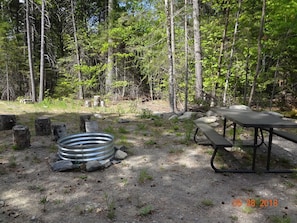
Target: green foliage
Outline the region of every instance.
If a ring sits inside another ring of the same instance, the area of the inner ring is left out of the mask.
[[[166,28],[166,18],[163,1],[115,1],[112,14],[107,16],[105,1],[77,1],[74,12],[79,49],[80,61],[78,66],[69,1],[59,1],[54,4],[47,2],[47,17],[49,22],[47,28],[46,55],[46,87],[51,98],[67,97],[76,98],[79,86],[83,86],[83,90],[86,97],[91,97],[96,94],[116,94],[134,97],[151,94],[167,99],[168,95],[168,60]],[[262,1],[243,1],[240,9],[237,0],[226,1],[212,1],[202,0],[200,7],[200,25],[203,73],[203,91],[210,95],[216,87],[216,97],[219,103],[225,90],[226,74],[230,75],[228,86],[227,96],[229,102],[243,101],[243,96],[248,96],[253,81],[257,63],[259,29],[262,6]],[[289,92],[296,96],[295,84],[297,80],[296,71],[297,39],[293,37],[297,36],[297,7],[294,0],[267,0],[264,35],[261,41],[262,47],[260,74],[257,78],[257,98],[270,98],[273,86],[276,93],[284,91]],[[8,72],[9,88],[15,98],[26,95],[29,87],[29,73],[25,33],[24,12],[19,3],[4,0],[1,4],[0,19],[0,79],[4,80]],[[193,35],[192,4],[188,5],[186,13],[183,2],[176,2],[174,10],[175,47],[176,91],[178,100],[185,101],[185,42],[184,23],[185,13],[188,17],[189,63],[189,101],[194,104],[195,88],[195,60],[193,52],[194,44]],[[35,82],[39,82],[40,30],[36,28],[32,34],[34,38],[34,60]],[[107,57],[110,52],[113,63],[113,92],[105,92],[106,71],[109,66]],[[222,59],[219,65],[219,56],[225,24],[228,19]],[[31,16],[32,27],[38,27],[39,15],[36,10]],[[0,93],[3,99],[7,88],[5,81],[0,81]],[[235,37],[234,30],[237,13],[239,17],[239,25]],[[78,82],[78,70],[82,75],[82,81]],[[234,55],[230,59],[232,48]]]

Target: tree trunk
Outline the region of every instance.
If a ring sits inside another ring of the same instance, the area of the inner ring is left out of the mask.
[[[258,57],[257,61],[256,70],[253,82],[248,103],[249,106],[251,106],[251,105],[255,91],[257,83],[257,80],[260,72],[262,53],[262,40],[264,27],[265,21],[265,14],[266,4],[266,0],[262,0],[262,11],[260,27],[258,38],[258,53],[257,57]]]
[[[185,0],[184,6],[185,8],[184,22],[185,36],[185,55],[185,94],[184,111],[186,112],[188,109],[188,88],[189,76],[188,59],[188,13],[187,15],[188,7],[188,0]]]
[[[80,53],[78,41],[77,34],[76,24],[75,19],[75,15],[74,0],[71,0],[71,6],[72,22],[74,34],[74,40],[76,53],[76,57],[78,68],[79,66],[78,73],[79,88],[78,97],[79,99],[83,99],[84,97],[83,92],[83,88],[81,83],[82,81],[82,74],[80,68],[81,63],[80,58]]]
[[[6,59],[5,63],[6,75],[6,81],[7,95],[7,101],[10,101],[10,97],[9,84],[9,75],[8,66],[8,62]],[[6,56],[7,58],[7,55]]]
[[[242,0],[238,0],[238,10],[236,16],[235,26],[234,27],[233,38],[230,55],[229,63],[226,76],[225,85],[223,96],[223,104],[225,107],[226,103],[227,91],[228,91],[229,79],[230,79],[233,59],[234,50],[236,41],[236,37],[238,28],[239,19],[241,8],[241,4]]]
[[[41,38],[40,55],[40,77],[39,94],[39,102],[43,101],[44,97],[44,88],[45,84],[44,69],[44,41],[45,23],[45,8],[46,0],[42,0],[41,18]]]
[[[29,0],[26,0],[26,20],[27,38],[28,56],[29,65],[30,73],[31,92],[31,98],[34,103],[36,100],[36,99],[35,80],[33,64],[32,49],[31,31],[30,18],[30,7]]]
[[[175,112],[176,110],[175,95],[174,76],[174,54],[173,56],[174,51],[173,48],[174,46],[172,45],[174,41],[172,41],[172,37],[174,37],[174,35],[172,35],[173,30],[172,29],[172,18],[170,17],[174,16],[171,14],[173,9],[171,2],[170,0],[170,7],[168,1],[169,0],[165,0],[165,7],[167,22],[166,28],[167,32],[168,55],[169,65],[169,103],[171,111],[171,112]]]
[[[108,0],[108,33],[109,31],[108,40],[108,49],[107,64],[106,77],[105,88],[106,94],[111,93],[114,73],[113,49],[112,42],[113,44],[112,38],[110,35],[111,30],[113,25],[112,20],[113,4],[113,0]]]
[[[174,18],[174,0],[170,0],[170,21],[171,37],[171,41],[172,59],[172,74],[170,78],[170,89],[172,100],[171,98],[173,108],[173,112],[176,112],[177,110],[176,97],[176,83],[175,76],[176,78],[175,60],[175,37]]]
[[[201,45],[200,26],[199,16],[200,16],[198,0],[193,0],[193,17],[194,38],[194,44],[195,64],[195,98],[196,100],[201,99],[202,95],[203,84],[202,79],[202,60]]]

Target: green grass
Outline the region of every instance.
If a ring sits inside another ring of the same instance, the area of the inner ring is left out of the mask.
[[[146,169],[142,169],[139,173],[138,179],[138,183],[142,184],[148,181],[152,181],[153,180],[153,176],[149,174],[148,170]]]
[[[130,132],[128,130],[123,127],[119,127],[118,130],[119,133],[122,134],[127,134]]]
[[[201,201],[201,204],[207,207],[213,207],[214,205],[213,201],[209,200],[206,199],[206,200]]]
[[[242,208],[242,212],[246,214],[252,214],[254,212],[254,208],[250,206],[245,206]]]
[[[152,205],[147,205],[143,207],[139,210],[139,215],[141,216],[145,216],[149,215],[153,213],[154,209]]]
[[[184,152],[184,149],[180,148],[171,148],[169,151],[170,154],[180,154]]]
[[[106,193],[105,192],[104,197],[106,205],[107,213],[107,218],[111,220],[115,219],[116,215],[116,208],[114,199],[111,197]]]
[[[291,223],[291,221],[289,217],[285,215],[286,216],[270,216],[269,219],[270,221],[268,222],[275,223]]]

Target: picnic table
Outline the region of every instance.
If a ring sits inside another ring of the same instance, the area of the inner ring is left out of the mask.
[[[211,109],[211,110],[224,118],[224,123],[223,136],[225,137],[226,130],[227,126],[227,120],[232,121],[234,126],[233,131],[233,141],[235,141],[236,131],[236,126],[237,124],[243,127],[250,128],[254,128],[253,158],[252,163],[252,172],[255,171],[256,150],[260,145],[264,143],[263,131],[268,131],[267,159],[266,170],[265,172],[270,173],[287,173],[296,172],[293,170],[271,170],[270,167],[272,144],[273,135],[277,135],[293,142],[297,143],[297,135],[292,134],[288,132],[277,130],[280,128],[297,128],[297,123],[269,113],[253,111],[251,110],[245,110],[225,108],[216,107]],[[262,143],[258,144],[259,131],[261,134],[261,142]]]

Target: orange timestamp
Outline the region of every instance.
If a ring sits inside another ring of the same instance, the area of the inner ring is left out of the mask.
[[[249,198],[251,199],[245,199],[247,200],[241,199],[234,199],[232,202],[232,206],[236,207],[240,207],[245,204],[246,206],[251,207],[258,207],[262,208],[271,207],[278,207],[279,203],[278,199],[253,199]]]

